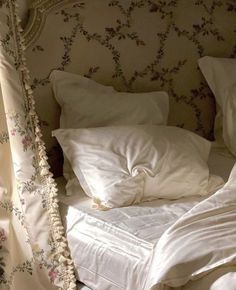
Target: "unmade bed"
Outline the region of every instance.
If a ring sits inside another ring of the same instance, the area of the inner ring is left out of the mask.
[[[229,193],[234,189],[231,183],[224,188],[222,180],[227,181],[235,160],[236,153],[235,84],[236,67],[235,32],[235,8],[229,1],[132,1],[123,0],[113,1],[44,0],[33,2],[24,31],[26,57],[31,79],[29,90],[33,91],[51,170],[55,177],[64,175],[68,182],[65,189],[66,182],[63,177],[57,178],[62,219],[75,268],[77,279],[94,290],[120,289],[127,290],[163,290],[184,285],[201,274],[201,256],[208,266],[215,258],[214,253],[218,253],[218,240],[222,243],[222,257],[231,258],[232,248],[218,233],[230,234],[226,231],[234,222],[235,201]],[[227,225],[215,233],[210,226],[218,228],[224,216],[226,212]],[[203,254],[202,240],[210,246],[211,253]],[[207,162],[212,140],[216,140],[209,158]],[[188,273],[187,278],[182,277],[183,273]],[[200,257],[193,256],[199,252]]]
[[[155,246],[162,234],[182,216],[197,204],[209,196],[184,198],[172,201],[168,200],[157,200],[127,207],[112,209],[108,211],[98,211],[91,208],[91,199],[86,196],[81,188],[80,192],[75,193],[71,196],[65,196],[65,180],[59,177],[58,181],[60,192],[61,215],[66,229],[66,233],[73,260],[75,264],[78,279],[93,289],[145,289],[145,282],[147,278]],[[211,173],[220,175],[226,182],[236,159],[231,156],[226,154],[223,149],[213,148],[208,162]]]

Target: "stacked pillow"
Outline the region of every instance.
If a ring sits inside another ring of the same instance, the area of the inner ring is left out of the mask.
[[[77,75],[61,71],[53,71],[50,76],[53,87],[54,94],[57,101],[61,107],[61,111],[60,126],[70,128],[100,127],[109,125],[119,125],[156,124],[166,124],[167,122],[169,110],[169,101],[168,94],[164,92],[134,93],[124,93],[115,91],[112,87],[101,85],[90,79]]]
[[[210,178],[207,161],[211,145],[208,141],[193,133],[180,128],[163,126],[167,124],[169,106],[168,95],[164,92],[156,92],[136,94],[116,92],[112,87],[103,86],[83,77],[55,70],[51,75],[51,80],[56,99],[61,107],[60,129],[53,132],[60,144],[72,168],[64,168],[65,176],[68,180],[67,193],[79,187],[78,179],[86,194],[92,198],[96,209],[106,209],[128,205],[158,198],[176,199],[185,196],[204,195],[214,190],[218,186],[222,184],[222,179],[214,179]]]
[[[122,93],[115,91],[112,87],[104,86],[82,76],[77,75],[61,71],[53,71],[50,76],[55,98],[61,107],[60,128],[86,128],[107,126],[148,124],[152,125],[167,124],[169,109],[169,98],[167,92],[155,92],[134,94],[132,93]],[[66,179],[69,180],[72,178],[73,174],[67,160],[65,159],[63,171]]]
[[[212,91],[215,96],[217,104],[217,113],[215,121],[215,137],[218,143],[224,143],[232,154],[236,157],[236,59],[222,58],[218,58],[206,56],[199,60],[199,66],[208,84]]]

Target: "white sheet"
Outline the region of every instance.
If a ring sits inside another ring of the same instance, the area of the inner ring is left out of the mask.
[[[170,201],[158,200],[154,202],[149,202],[134,206],[101,212],[91,209],[90,200],[86,197],[81,197],[78,195],[70,198],[70,202],[67,197],[64,203],[70,203],[71,205],[67,207],[67,216],[66,220],[67,228],[67,236],[72,256],[79,274],[79,279],[93,289],[143,289],[145,280],[155,245],[165,230],[166,230],[184,214],[202,199],[198,197],[181,199],[177,201]]]
[[[91,201],[81,192],[69,197],[62,196],[62,214],[65,218],[65,223],[67,227],[67,236],[72,256],[76,266],[79,279],[94,290],[117,289],[133,290],[134,289],[144,289],[145,285],[146,279],[151,271],[150,267],[155,247],[162,234],[184,214],[203,199],[198,197],[186,198],[175,201],[158,200],[154,202],[147,202],[139,205],[110,210],[106,212],[102,212],[91,209]],[[220,173],[219,168],[223,170],[220,175],[226,180],[235,161],[214,151],[211,155],[210,162],[211,172],[216,173]]]
[[[232,290],[236,290],[236,193],[236,164],[231,173],[230,179],[225,186],[207,199],[197,205],[182,217],[164,233],[155,248],[151,266],[145,289],[160,290],[166,289],[166,287],[178,287],[185,286],[180,289],[190,289],[219,290],[223,289]]]

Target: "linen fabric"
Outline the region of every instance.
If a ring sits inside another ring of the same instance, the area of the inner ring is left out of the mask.
[[[222,179],[220,178],[210,182],[209,168],[206,164],[211,146],[210,142],[195,134],[186,130],[177,127],[155,126],[130,126],[118,127],[107,127],[84,129],[59,129],[53,132],[70,162],[75,173],[87,195],[94,199],[94,203],[100,209],[117,207],[137,203],[144,200],[151,200],[159,198],[177,199],[184,196],[203,195],[209,193],[210,188],[222,184]]]
[[[96,107],[91,114],[88,119],[86,113],[93,105],[93,101],[91,100],[86,101],[86,93],[81,96],[76,94],[83,90],[88,90],[96,97],[97,92],[104,93],[111,93],[115,90],[111,87],[102,85],[88,78],[82,76],[61,71],[54,70],[50,75],[50,79],[53,85],[54,95],[61,107],[60,124],[60,128],[72,128],[83,127],[83,124],[87,127],[86,121],[89,123],[95,112]],[[68,181],[73,177],[73,172],[68,161],[64,155],[63,174]],[[85,110],[81,116],[80,114],[81,110],[85,106]],[[84,122],[84,123],[80,123],[81,118]],[[81,108],[81,104],[85,105]]]
[[[83,192],[82,188],[77,190],[70,196],[65,196],[65,181],[62,177],[57,179],[59,190],[60,210],[63,221],[67,230],[67,237],[71,252],[76,268],[77,277],[93,289],[103,290],[108,288],[112,290],[117,289],[143,289],[142,286],[147,278],[149,270],[151,271],[150,262],[154,253],[155,246],[164,232],[182,216],[186,213],[194,206],[210,196],[203,196],[189,197],[173,200],[160,199],[149,202],[145,202],[127,207],[118,208],[107,211],[96,211],[91,208],[91,199]],[[223,156],[221,151],[212,148],[210,155],[209,166],[210,173],[216,172],[227,180],[236,159]],[[203,278],[186,285],[186,290],[192,289],[210,289],[210,285],[214,284],[211,279]],[[234,282],[225,280],[230,286]]]
[[[0,1],[0,290],[22,290],[29,289],[40,290],[44,289],[53,290],[59,289],[76,290],[75,278],[69,252],[59,214],[56,185],[49,170],[44,144],[41,138],[41,132],[38,118],[35,112],[34,101],[29,82],[29,76],[24,53],[24,40],[21,34],[22,30],[18,14],[17,0]]]
[[[215,145],[213,141],[211,144],[211,149],[207,163],[208,165],[211,176],[219,176],[225,181],[223,182],[227,182],[231,171],[236,161],[236,158],[232,155],[226,155],[225,150],[225,148],[219,147],[215,147]],[[77,177],[74,174],[74,178],[73,178],[68,182],[66,182],[66,179],[62,176],[58,178],[56,178],[60,200],[67,201],[69,200],[79,193],[83,192],[83,190],[79,182]],[[61,197],[66,194],[65,191],[68,193],[66,197]],[[69,204],[72,206],[73,202]]]
[[[217,115],[215,121],[215,134],[216,140],[220,143],[224,142],[230,152],[236,156],[236,92],[236,59],[224,58],[218,58],[205,56],[199,60],[199,66],[211,89],[215,96],[218,106],[218,110]]]
[[[235,289],[236,267],[235,263],[236,259],[235,246],[236,233],[235,229],[236,225],[236,201],[235,196],[236,184],[235,180],[236,174],[236,166],[234,166],[231,173],[228,181],[223,188],[219,190],[214,194],[194,207],[165,232],[160,239],[155,248],[149,277],[147,278],[146,289],[151,289],[160,290],[164,287],[180,287],[186,284],[186,289],[200,289],[196,286],[204,285],[203,289],[222,289],[221,286],[227,285],[226,289]]]
[[[102,85],[94,81],[79,75],[56,70],[51,73],[50,78],[53,87],[55,98],[61,107],[60,128],[81,128],[118,125],[158,124],[167,124],[169,108],[169,98],[166,92],[162,92],[142,93],[138,94],[128,93],[121,93],[117,92],[111,87]],[[69,164],[66,158],[64,158],[63,173],[65,177],[69,180],[74,177]]]
[[[106,290],[123,290],[144,289],[145,282],[148,274],[154,249],[156,244],[164,232],[182,216],[195,205],[205,198],[199,196],[184,198],[177,200],[172,200],[161,199],[121,208],[115,208],[108,211],[96,211],[91,208],[91,200],[81,191],[72,196],[60,195],[60,202],[61,215],[64,221],[68,242],[75,267],[78,279],[93,289]]]
[[[117,92],[111,87],[104,86],[84,77],[60,71],[53,71],[50,77],[53,87],[55,97],[61,107],[60,128],[80,128],[109,126],[116,125],[161,124],[166,124],[167,122],[169,109],[169,102],[167,93],[163,92],[137,93],[125,93]]]

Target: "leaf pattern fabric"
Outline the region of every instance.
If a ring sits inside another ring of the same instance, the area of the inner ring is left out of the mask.
[[[22,30],[18,16],[17,4],[16,0],[0,1],[0,126],[0,249],[0,289],[6,290],[49,289],[76,289],[72,263],[70,259],[63,228],[61,224],[56,197],[57,191],[49,169],[39,126],[38,118],[35,112],[33,95],[29,83],[28,69],[25,62],[24,50],[25,44],[21,34]]]

